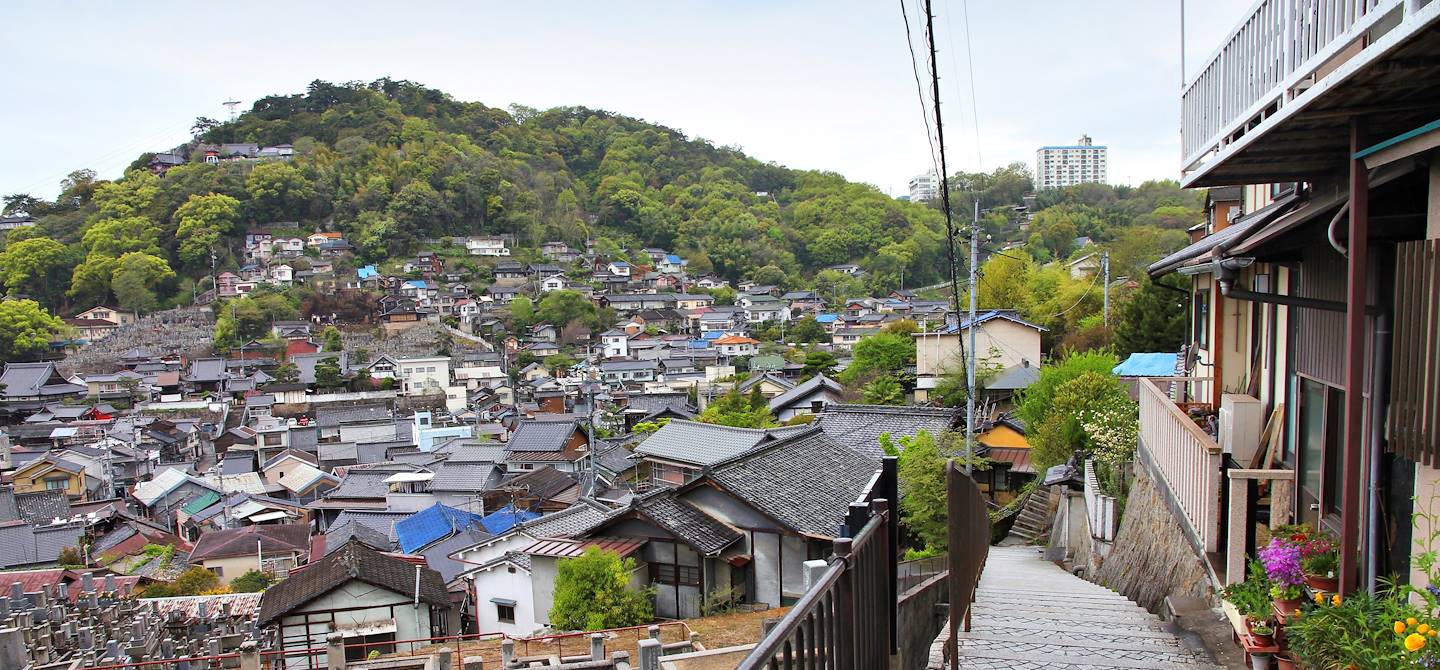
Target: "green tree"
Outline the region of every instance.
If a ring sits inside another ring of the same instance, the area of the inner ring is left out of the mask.
[[[63,244],[46,237],[36,237],[9,244],[0,255],[0,281],[10,293],[23,293],[44,299],[49,303],[56,294],[64,271],[69,267],[69,252]]]
[[[734,389],[712,400],[699,417],[700,422],[746,428],[764,428],[778,425],[765,404],[763,395],[759,395],[758,406],[754,396],[758,396],[758,384],[755,392],[749,397]]]
[[[636,568],[635,560],[591,546],[581,556],[558,561],[554,586],[553,605],[549,615],[552,626],[560,630],[598,630],[650,623],[653,619],[651,593],[628,588],[631,574]]]
[[[277,383],[288,384],[299,383],[300,373],[298,367],[292,362],[286,362],[278,366],[270,374]]]
[[[558,353],[547,356],[543,361],[543,365],[554,374],[558,374],[562,371],[567,370],[574,366],[577,362],[575,358],[563,353]]]
[[[751,279],[760,285],[766,285],[777,286],[784,288],[788,286],[788,278],[783,269],[772,264],[759,268],[752,274]]]
[[[327,389],[339,388],[345,384],[338,358],[333,356],[324,358],[317,362],[314,369],[315,384],[318,388]]]
[[[789,340],[793,342],[806,343],[813,343],[828,342],[831,338],[826,332],[823,326],[819,324],[813,316],[806,316],[794,322],[787,334]]]
[[[527,296],[518,296],[509,304],[513,327],[518,330],[528,327],[537,323],[537,318],[533,302]]]
[[[821,374],[829,376],[833,374],[834,369],[837,365],[837,361],[833,354],[823,351],[813,351],[806,354],[803,375],[808,378]]]
[[[947,492],[945,468],[947,458],[941,453],[939,441],[930,432],[922,430],[912,436],[899,437],[900,448],[895,449],[888,433],[882,436],[882,447],[890,444],[889,451],[898,452],[897,472],[900,488],[900,510],[902,522],[927,550],[943,551],[948,547]]]
[[[323,351],[328,352],[337,352],[342,351],[344,347],[342,336],[338,328],[332,325],[325,327],[321,334],[323,342]]]
[[[68,296],[85,304],[100,304],[108,302],[111,291],[111,282],[118,265],[118,259],[104,254],[91,254],[80,264],[73,269]]]
[[[558,290],[547,293],[540,301],[535,313],[540,322],[549,323],[560,329],[577,322],[595,325],[596,311],[595,304],[576,291],[564,290]]]
[[[171,584],[173,595],[199,595],[215,589],[220,586],[218,577],[212,572],[202,567],[197,566],[188,569],[181,573]]]
[[[412,181],[401,189],[391,201],[386,212],[403,234],[419,237],[442,234],[446,229],[450,217],[450,213],[439,193],[425,181]]]
[[[47,349],[51,340],[66,329],[62,320],[48,313],[36,300],[0,300],[0,360],[18,361]]]
[[[249,206],[255,218],[264,221],[292,220],[300,218],[306,211],[307,204],[315,194],[313,185],[299,169],[288,162],[275,161],[257,164],[245,182],[245,188],[250,196]]]
[[[1164,286],[1153,284],[1146,275],[1142,275],[1141,286],[1119,305],[1115,337],[1116,348],[1121,355],[1139,352],[1177,352],[1184,341],[1187,318],[1186,310],[1187,294],[1178,290],[1181,280],[1175,276],[1167,276],[1158,281]]]
[[[862,388],[862,399],[864,403],[880,405],[903,405],[906,399],[904,387],[893,377],[887,375],[876,378]]]
[[[141,252],[157,256],[162,254],[159,244],[161,230],[147,218],[139,216],[99,220],[86,229],[81,239],[81,243],[89,255],[98,255],[118,258],[128,252]]]
[[[241,206],[240,201],[228,195],[211,193],[206,195],[193,195],[175,211],[173,218],[177,224],[177,238],[180,242],[177,255],[183,264],[196,269],[208,267],[210,254],[215,250],[220,240],[230,234],[240,217]]]
[[[232,592],[241,593],[251,593],[264,591],[270,585],[272,580],[270,575],[264,572],[258,570],[252,569],[237,577],[231,581],[229,585]]]
[[[879,333],[859,340],[852,349],[852,362],[840,375],[840,381],[849,385],[876,375],[885,374],[893,375],[903,372],[907,366],[914,364],[916,359],[916,347],[914,339],[908,335],[893,333]]]
[[[156,289],[161,283],[176,279],[176,274],[164,259],[142,252],[128,252],[119,258],[112,276],[111,287],[121,307],[140,313],[153,311],[157,305]]]

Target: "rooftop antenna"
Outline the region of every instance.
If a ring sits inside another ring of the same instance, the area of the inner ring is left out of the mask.
[[[234,121],[236,117],[236,107],[242,102],[233,98],[221,103],[229,109],[229,120]]]

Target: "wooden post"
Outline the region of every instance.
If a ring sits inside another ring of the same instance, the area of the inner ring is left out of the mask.
[[[1353,593],[1357,585],[1357,566],[1359,561],[1362,482],[1366,475],[1362,468],[1362,454],[1365,449],[1364,434],[1364,399],[1366,358],[1365,353],[1368,262],[1368,171],[1363,160],[1354,158],[1354,154],[1364,149],[1365,134],[1360,118],[1351,118],[1350,210],[1345,330],[1346,353],[1344,425],[1340,554],[1340,593]]]
[[[833,550],[836,558],[846,566],[835,583],[834,602],[836,624],[837,658],[836,667],[840,670],[852,670],[855,666],[854,652],[856,640],[856,624],[854,571],[849,564],[852,554],[852,538],[836,538],[833,542]]]

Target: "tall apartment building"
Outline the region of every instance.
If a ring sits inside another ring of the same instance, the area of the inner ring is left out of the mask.
[[[1042,146],[1037,152],[1037,160],[1035,180],[1037,188],[1063,188],[1082,183],[1104,183],[1107,179],[1107,146],[1094,146],[1089,135],[1083,135],[1075,146]]]
[[[936,199],[940,194],[940,180],[934,170],[911,178],[909,185],[911,202],[924,202]]]

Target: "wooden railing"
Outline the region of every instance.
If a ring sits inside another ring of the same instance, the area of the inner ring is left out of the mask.
[[[957,639],[959,630],[970,631],[970,612],[988,554],[990,533],[989,516],[986,500],[971,477],[965,474],[953,459],[946,465],[949,561],[948,572],[949,621],[944,653],[949,668],[958,668]]]
[[[1101,491],[1095,471],[1093,460],[1087,459],[1085,463],[1084,484],[1083,492],[1091,536],[1095,539],[1110,542],[1114,542],[1119,523],[1119,517],[1117,513],[1117,502],[1115,498],[1106,494]]]
[[[1351,46],[1390,12],[1418,5],[1414,0],[1258,0],[1212,55],[1207,65],[1187,86],[1182,96],[1182,142],[1183,168],[1188,170],[1200,162],[1209,152],[1222,148],[1236,131],[1246,127],[1254,118],[1272,113],[1299,96],[1286,94],[1301,86],[1327,62]]]
[[[843,536],[833,540],[833,553],[828,561],[813,560],[804,562],[805,594],[737,667],[741,670],[808,668],[850,670],[887,667],[895,648],[897,617],[897,541],[896,520],[891,501],[897,500],[896,458],[887,456],[859,499],[852,503],[841,528]]]
[[[1219,545],[1219,505],[1223,456],[1221,446],[1183,412],[1149,379],[1140,381],[1139,405],[1140,421],[1139,458],[1161,479],[1160,483],[1180,513],[1181,519],[1201,549],[1206,552],[1216,552]]]

